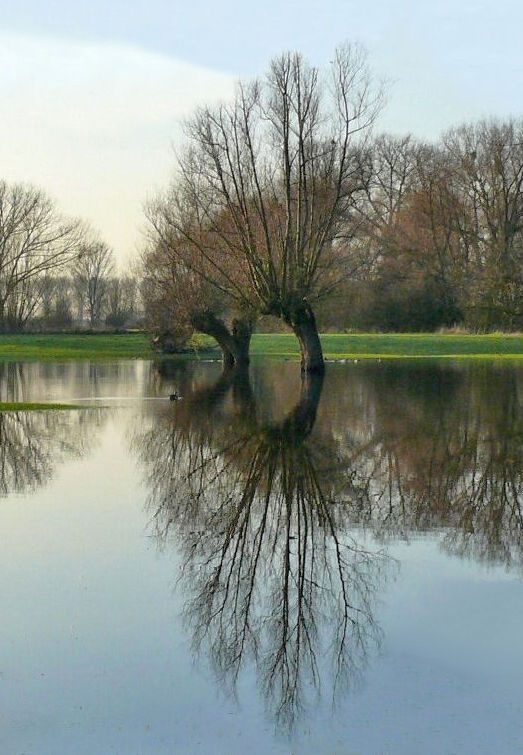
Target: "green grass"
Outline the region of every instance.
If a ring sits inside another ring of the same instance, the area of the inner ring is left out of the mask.
[[[122,334],[91,334],[11,335],[0,335],[0,361],[15,360],[48,360],[52,361],[87,360],[142,359],[150,359],[154,356],[147,334],[137,332]]]
[[[326,359],[400,358],[523,358],[523,335],[490,334],[486,335],[422,334],[326,334],[321,337]],[[81,360],[152,359],[158,356],[151,348],[148,336],[142,332],[123,334],[96,334],[10,335],[0,336],[0,361],[17,360],[69,361]],[[268,357],[294,359],[299,359],[299,347],[293,334],[256,334],[252,340],[251,354],[255,358]],[[199,336],[195,340],[195,346],[207,348],[214,343],[211,339]],[[184,358],[193,358],[191,353]]]
[[[49,411],[64,410],[81,409],[88,408],[69,404],[62,404],[56,403],[56,404],[33,402],[0,402],[0,412],[33,411]]]
[[[425,334],[323,334],[321,338],[325,359],[400,358],[523,358],[523,335],[488,334],[482,335]],[[297,358],[299,353],[297,342],[292,334],[257,334],[252,341],[252,356],[274,356],[292,358]]]

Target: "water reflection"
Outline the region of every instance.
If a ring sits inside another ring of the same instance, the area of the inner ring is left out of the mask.
[[[136,361],[106,362],[94,362],[84,361],[60,363],[56,362],[16,362],[0,362],[0,401],[10,402],[43,401],[49,400],[68,401],[80,398],[85,399],[96,399],[115,396],[123,398],[137,398],[141,393],[142,373],[148,369],[148,363]]]
[[[57,467],[67,459],[84,456],[94,447],[100,430],[107,418],[107,411],[100,409],[83,409],[79,411],[18,411],[0,412],[0,495],[5,496],[11,493],[31,492],[50,481]],[[55,381],[60,384],[62,392],[78,379],[79,365],[51,365],[35,363],[8,362],[0,364],[0,400],[10,402],[21,402],[48,398],[47,389]]]
[[[81,411],[39,412],[31,412],[23,411],[0,413],[0,495],[5,496],[11,493],[30,492],[47,483],[52,477],[56,469],[65,459],[84,456],[92,448],[96,437],[95,433],[105,421],[106,414],[101,410],[90,409]]]
[[[290,724],[306,706],[323,677],[323,687],[338,690],[358,677],[382,639],[373,606],[392,568],[391,560],[362,535],[368,529],[379,543],[428,531],[440,533],[442,547],[452,554],[512,567],[522,565],[523,431],[521,417],[522,373],[514,368],[368,365],[350,369],[330,369],[322,400],[322,381],[309,379],[301,383],[283,367],[275,379],[263,368],[254,370],[253,388],[246,378],[233,372],[215,373],[215,382],[206,388],[203,373],[186,366],[165,371],[162,378],[184,395],[184,401],[158,409],[149,429],[137,432],[135,443],[147,471],[153,525],[158,542],[164,545],[172,536],[183,553],[183,583],[187,593],[186,614],[196,652],[208,655],[220,682],[232,689],[245,662],[254,659],[260,684],[269,709],[280,723]],[[319,660],[329,648],[331,668]],[[289,414],[282,411],[298,395],[299,399]]]
[[[233,689],[243,665],[253,659],[267,706],[280,725],[289,726],[311,700],[321,681],[335,692],[358,678],[371,652],[379,646],[381,634],[374,617],[373,604],[391,561],[379,550],[368,548],[349,535],[350,509],[333,498],[331,480],[338,463],[324,439],[311,437],[322,389],[322,378],[304,379],[297,404],[280,422],[261,422],[248,378],[232,371],[223,373],[211,387],[196,390],[136,439],[140,454],[147,465],[155,534],[162,544],[173,533],[183,553],[183,581],[189,596],[184,609],[196,653],[206,652],[221,684]],[[328,670],[322,656],[325,652],[331,656]]]
[[[352,466],[354,483],[360,492],[356,521],[367,524],[380,539],[402,536],[407,539],[414,532],[442,529],[442,546],[450,553],[490,563],[522,568],[523,562],[523,438],[521,370],[484,366],[477,368],[400,368],[396,365],[379,370],[362,370],[360,376],[365,382],[366,411],[346,394],[345,416],[348,424],[359,428],[360,436],[348,438],[345,431],[347,465]]]

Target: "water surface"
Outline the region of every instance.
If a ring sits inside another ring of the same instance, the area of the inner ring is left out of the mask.
[[[523,369],[504,365],[373,363],[330,365],[325,380],[302,383],[295,364],[253,365],[250,378],[221,372],[219,363],[165,364],[132,362],[112,364],[0,364],[0,401],[78,400],[84,412],[0,413],[0,602],[4,609],[0,645],[0,752],[19,753],[521,753],[523,740],[522,557]],[[180,402],[167,400],[174,389],[184,397]]]

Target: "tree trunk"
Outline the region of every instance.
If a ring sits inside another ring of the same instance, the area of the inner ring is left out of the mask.
[[[296,336],[299,342],[301,355],[301,368],[302,372],[320,374],[324,373],[325,369],[325,365],[320,341],[314,314],[310,306],[307,302],[303,302],[292,308],[289,315],[285,320],[292,329]]]
[[[235,345],[234,359],[237,366],[245,366],[249,364],[250,357],[249,356],[250,344],[253,328],[253,324],[250,320],[235,318],[232,323],[232,335]]]
[[[223,321],[210,312],[204,311],[193,314],[191,318],[191,323],[198,331],[211,336],[216,340],[222,351],[224,366],[229,367],[237,365],[247,366],[249,362],[249,351],[252,332],[252,322],[246,319],[234,319],[232,325],[232,332]]]

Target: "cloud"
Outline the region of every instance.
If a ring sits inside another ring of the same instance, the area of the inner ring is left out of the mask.
[[[0,93],[4,107],[0,127],[0,160],[2,178],[36,184],[56,198],[63,211],[89,219],[121,256],[133,251],[142,219],[141,204],[147,193],[167,182],[173,162],[172,146],[180,137],[180,122],[197,104],[229,98],[235,87],[231,76],[123,45],[78,43],[0,33],[0,65],[3,71]]]

